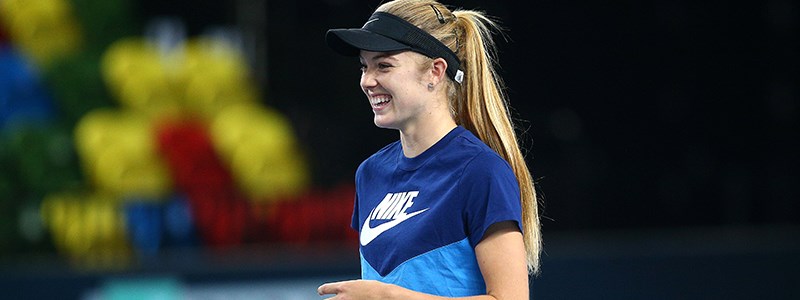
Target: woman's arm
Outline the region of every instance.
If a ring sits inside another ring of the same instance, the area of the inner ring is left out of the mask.
[[[518,300],[529,299],[529,289],[525,250],[521,233],[514,222],[509,221],[492,224],[486,232],[483,239],[475,247],[476,257],[486,284],[487,295],[459,298],[466,300]],[[435,296],[412,291],[395,285],[369,280],[353,280],[324,284],[317,289],[320,295],[335,294],[331,299],[338,300],[396,299],[417,299],[421,300],[434,299],[450,299],[443,297]]]
[[[518,226],[512,221],[493,224],[487,230],[483,239],[475,247],[477,259],[486,284],[487,294],[499,300],[514,299],[529,299],[529,287],[527,261],[523,238]]]

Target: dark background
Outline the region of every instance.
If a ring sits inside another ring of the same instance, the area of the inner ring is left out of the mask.
[[[798,32],[797,3],[786,0],[754,1],[458,1],[445,4],[486,11],[505,26],[507,39],[497,36],[501,68],[520,133],[544,206],[544,229],[651,228],[720,225],[796,224],[800,218],[799,192],[797,76]],[[266,5],[266,70],[262,80],[266,102],[288,114],[311,157],[316,184],[322,186],[351,181],[358,162],[398,137],[396,132],[374,128],[368,106],[358,87],[357,62],[334,54],[323,42],[327,28],[358,27],[381,1],[330,0],[326,1],[268,1]],[[200,34],[212,24],[235,24],[236,10],[226,1],[142,1],[143,19],[161,15],[182,16],[190,34]]]
[[[545,241],[542,275],[533,280],[531,291],[541,299],[699,299],[796,298],[800,292],[795,288],[800,220],[800,152],[798,118],[798,3],[788,0],[750,1],[563,1],[543,0],[539,1],[446,1],[448,5],[486,11],[504,25],[507,38],[496,37],[500,60],[500,73],[506,82],[514,117],[543,203],[542,219]],[[381,1],[330,0],[326,1],[267,1],[266,6],[266,72],[261,76],[266,97],[264,101],[289,115],[311,158],[315,184],[323,186],[352,181],[358,163],[397,137],[397,132],[375,128],[371,112],[358,86],[359,74],[357,61],[336,55],[323,43],[326,29],[360,27]],[[143,5],[145,13],[183,14],[191,31],[200,32],[208,22],[225,22],[232,13],[222,2],[201,4],[189,11],[179,0],[171,10],[162,0]]]
[[[508,1],[445,1],[449,5],[487,11],[505,27],[507,38],[497,37],[502,78],[506,81],[514,118],[541,198],[545,249],[542,274],[532,281],[532,292],[539,299],[798,299],[796,268],[800,267],[800,168],[798,134],[798,3],[788,0],[748,1],[689,1],[685,0],[615,1]],[[360,26],[381,2],[348,0],[268,1],[177,0],[142,0],[134,3],[142,29],[150,19],[167,16],[182,19],[189,35],[200,35],[219,25],[255,32],[258,46],[248,53],[265,102],[288,115],[310,160],[315,187],[331,187],[353,181],[355,169],[363,159],[398,138],[397,132],[375,128],[369,107],[358,87],[358,64],[354,59],[338,56],[323,43],[326,29]],[[0,288],[14,296],[38,295],[42,298],[76,298],[114,278],[170,275],[192,285],[260,280],[308,279],[321,276],[349,278],[358,277],[357,257],[348,248],[277,251],[258,249],[214,256],[188,251],[167,252],[154,261],[145,261],[130,270],[89,272],[72,269],[59,259],[0,270]]]

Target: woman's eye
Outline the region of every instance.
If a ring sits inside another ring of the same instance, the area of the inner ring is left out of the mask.
[[[390,68],[391,66],[390,64],[384,63],[379,63],[378,66],[379,69],[383,69]]]

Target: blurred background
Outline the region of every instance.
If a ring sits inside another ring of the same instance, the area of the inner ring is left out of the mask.
[[[349,227],[355,169],[363,159],[397,138],[397,132],[374,128],[371,111],[358,87],[358,61],[333,54],[323,42],[327,28],[359,27],[381,1],[333,0],[288,1],[224,0],[0,0],[0,290],[13,299],[250,299],[319,299],[314,289],[322,282],[359,277],[356,235]],[[531,281],[532,295],[538,299],[797,299],[800,295],[800,175],[798,109],[798,3],[788,0],[748,1],[448,1],[449,6],[484,10],[502,22],[506,37],[497,36],[502,75],[541,199],[545,249],[542,274]]]

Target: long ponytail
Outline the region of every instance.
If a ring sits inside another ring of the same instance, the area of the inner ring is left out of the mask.
[[[463,35],[459,40],[460,45],[457,54],[464,64],[465,72],[465,82],[456,100],[457,122],[472,131],[510,164],[516,176],[520,188],[523,213],[523,233],[529,269],[534,272],[539,271],[539,255],[542,246],[536,194],[533,184],[533,179],[520,148],[511,119],[507,98],[503,91],[504,86],[494,67],[496,63],[496,52],[495,45],[491,37],[492,29],[497,29],[497,24],[479,12],[467,10],[453,12],[457,19],[458,27],[463,28]]]
[[[464,70],[464,80],[460,85],[448,79],[451,112],[457,123],[474,133],[491,148],[509,163],[517,178],[521,195],[523,237],[527,255],[528,270],[538,274],[540,263],[539,258],[542,246],[537,199],[532,177],[517,140],[506,96],[503,91],[504,84],[496,72],[496,50],[492,35],[494,31],[499,30],[499,26],[482,12],[459,9],[452,12],[440,3],[428,0],[396,0],[384,4],[378,9],[398,16],[431,34],[456,53]]]

